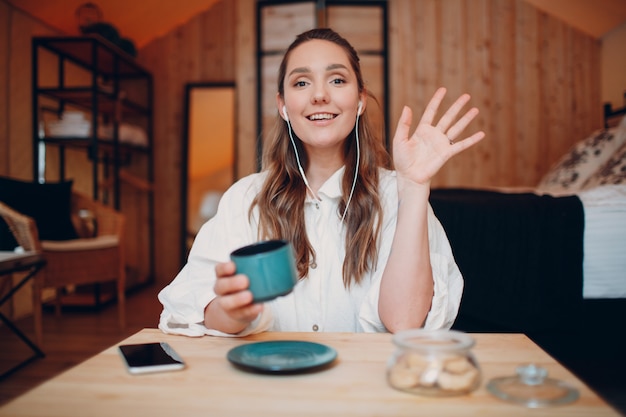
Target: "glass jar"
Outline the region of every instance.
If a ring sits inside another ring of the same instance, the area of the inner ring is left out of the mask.
[[[387,382],[396,389],[416,394],[431,396],[450,396],[467,394],[479,387],[481,380],[481,372],[478,364],[470,349],[475,345],[474,339],[465,333],[452,330],[435,330],[411,329],[394,334],[392,340],[396,348],[388,362],[387,371]]]

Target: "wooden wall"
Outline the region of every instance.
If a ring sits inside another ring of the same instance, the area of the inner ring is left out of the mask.
[[[625,95],[626,93],[626,55],[623,51],[626,44],[626,22],[612,30],[602,38],[601,69],[602,103],[611,103],[614,108],[618,108],[626,105]]]
[[[158,282],[167,284],[180,269],[181,219],[181,202],[183,198],[180,188],[182,169],[182,152],[184,121],[184,92],[186,83],[203,81],[220,82],[234,82],[236,77],[235,60],[235,11],[236,1],[219,1],[207,11],[196,16],[184,25],[145,46],[139,53],[139,62],[153,73],[154,85],[154,137],[155,195],[155,268]]]
[[[0,83],[0,174],[20,179],[31,180],[32,174],[31,75],[31,38],[35,36],[49,36],[58,35],[53,30],[4,2],[0,1]]]
[[[480,145],[451,161],[435,180],[434,186],[533,186],[569,146],[601,125],[600,74],[599,69],[600,43],[520,0],[391,0],[389,4],[390,78],[390,110],[393,128],[403,105],[412,106],[417,119],[434,90],[441,84],[449,88],[449,98],[468,91],[473,97],[472,103],[481,109],[481,117],[472,127],[486,130],[487,138]],[[152,42],[139,51],[140,63],[153,72],[155,85],[155,211],[156,279],[160,285],[168,283],[179,270],[181,153],[183,134],[183,96],[185,83],[201,81],[235,81],[237,88],[238,177],[255,171],[256,102],[255,57],[255,6],[252,0],[222,0],[181,27]],[[21,139],[30,135],[30,36],[50,33],[49,29],[14,12],[0,0],[0,58],[8,60],[11,73],[8,80],[5,67],[0,70],[0,173],[30,179],[31,142]],[[10,25],[5,25],[8,12]]]
[[[391,119],[398,116],[404,103],[416,110],[423,109],[432,92],[440,85],[448,87],[452,99],[465,91],[473,95],[472,104],[480,108],[481,116],[469,129],[483,129],[487,135],[485,141],[450,162],[436,179],[435,186],[533,186],[570,145],[601,125],[599,62],[600,42],[571,28],[520,0],[419,0],[395,0],[390,3],[391,77]]]
[[[9,77],[8,72],[8,65],[4,64],[8,62],[9,58],[10,20],[9,11],[9,7],[5,2],[0,2],[0,59],[3,64],[0,67],[0,137],[6,139],[9,135],[7,122],[8,114],[9,96],[7,91]],[[0,174],[7,174],[9,162],[9,145],[7,139],[0,142]]]

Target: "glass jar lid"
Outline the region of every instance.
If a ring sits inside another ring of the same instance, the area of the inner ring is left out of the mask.
[[[515,376],[493,378],[487,385],[487,389],[490,393],[503,400],[523,405],[530,408],[535,408],[556,405],[560,405],[570,403],[578,399],[579,395],[577,390],[566,383],[558,380],[547,377],[548,373],[545,368],[532,364],[527,364],[517,367]]]
[[[393,343],[402,348],[427,354],[435,352],[445,352],[466,351],[473,347],[475,343],[474,339],[469,335],[459,331],[449,330],[435,330],[412,329],[396,333],[393,337]]]

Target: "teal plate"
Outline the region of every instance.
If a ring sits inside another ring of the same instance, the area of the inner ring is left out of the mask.
[[[317,343],[302,341],[265,341],[241,345],[230,350],[227,355],[227,359],[236,366],[244,370],[258,372],[279,374],[284,373],[294,373],[318,370],[331,364],[337,358],[337,352],[331,347]]]

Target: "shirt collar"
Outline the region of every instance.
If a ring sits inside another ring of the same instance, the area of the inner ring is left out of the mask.
[[[341,197],[342,193],[342,189],[341,184],[343,176],[345,170],[345,166],[343,166],[334,173],[328,179],[320,188],[317,195],[324,196],[328,198],[337,198]]]

